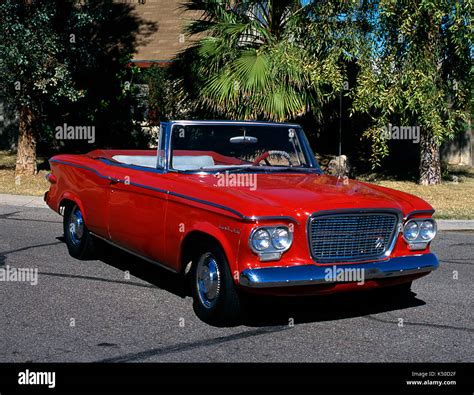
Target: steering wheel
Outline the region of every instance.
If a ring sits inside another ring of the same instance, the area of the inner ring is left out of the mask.
[[[282,156],[286,159],[288,160],[290,166],[292,166],[291,158],[289,154],[285,151],[273,150],[268,150],[270,151],[266,151],[255,159],[252,165],[256,166],[257,165],[263,160],[265,161],[266,165],[271,166],[271,165],[267,158],[271,155],[278,155]]]

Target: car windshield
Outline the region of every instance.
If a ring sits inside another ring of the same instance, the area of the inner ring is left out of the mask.
[[[310,169],[315,169],[314,163],[305,151],[306,140],[300,127],[284,125],[228,124],[191,124],[183,125],[175,124],[172,129],[171,148],[171,161],[170,168],[182,171],[219,171],[230,170],[234,171],[263,170],[267,171],[278,170],[304,171]]]

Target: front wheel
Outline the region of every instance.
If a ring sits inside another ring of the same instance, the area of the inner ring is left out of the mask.
[[[64,236],[69,253],[73,258],[84,260],[93,258],[95,254],[94,241],[84,222],[83,215],[80,209],[76,204],[66,206],[63,220]]]
[[[191,285],[193,300],[193,307],[196,314],[200,319],[209,324],[218,326],[231,325],[236,323],[240,317],[241,309],[240,299],[234,284],[227,260],[222,250],[217,247],[209,247],[202,252],[194,263],[191,278]]]

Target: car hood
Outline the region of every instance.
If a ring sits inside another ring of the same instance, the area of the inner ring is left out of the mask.
[[[212,195],[212,202],[221,205],[234,209],[247,216],[282,215],[290,215],[295,216],[308,215],[317,211],[340,209],[369,208],[387,208],[400,210],[404,215],[416,210],[432,210],[431,206],[423,200],[415,196],[391,189],[358,181],[325,175],[311,174],[264,174],[232,173],[215,175],[192,175],[188,181],[199,183],[201,188],[196,188],[195,192],[204,189],[207,201]]]

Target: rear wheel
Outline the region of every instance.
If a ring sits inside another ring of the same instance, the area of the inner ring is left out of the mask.
[[[237,323],[240,317],[241,311],[241,306],[240,299],[234,284],[225,255],[219,246],[210,246],[197,255],[197,259],[193,264],[191,279],[191,288],[193,299],[193,307],[196,314],[200,319],[209,324],[218,326],[231,325]]]
[[[90,259],[94,256],[95,249],[94,248],[94,241],[84,222],[83,214],[80,209],[75,203],[70,205],[66,206],[64,213],[63,224],[65,241],[70,255],[75,258],[83,260]]]

